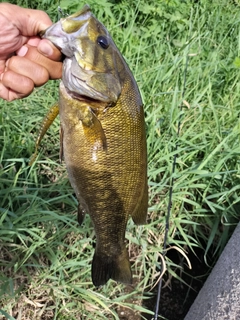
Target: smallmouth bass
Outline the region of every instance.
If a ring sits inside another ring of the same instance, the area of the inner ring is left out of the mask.
[[[135,80],[129,68],[105,27],[91,13],[90,9],[86,4],[81,11],[62,19],[47,29],[42,36],[50,41],[64,53],[63,72],[59,90],[59,111],[61,127],[61,146],[68,173],[69,179],[79,201],[78,212],[78,222],[82,222],[85,212],[90,214],[96,234],[96,246],[92,264],[92,281],[95,286],[103,285],[110,279],[127,284],[132,282],[131,269],[127,250],[125,244],[125,234],[127,222],[130,215],[136,224],[144,224],[146,220],[148,201],[147,176],[147,158],[144,114],[141,97]],[[55,106],[56,116],[58,111]]]

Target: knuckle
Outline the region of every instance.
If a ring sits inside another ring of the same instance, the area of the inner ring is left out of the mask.
[[[40,86],[47,82],[49,79],[49,74],[46,68],[45,68],[41,66],[40,65],[37,71],[36,70],[35,81],[34,79],[35,86]]]

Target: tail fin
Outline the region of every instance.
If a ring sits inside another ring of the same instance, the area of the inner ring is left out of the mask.
[[[110,256],[110,257],[105,254],[96,251],[93,258],[92,265],[92,278],[93,284],[97,287],[105,284],[110,278],[116,281],[126,284],[132,284],[132,276],[130,264],[128,254],[126,248],[117,256]]]

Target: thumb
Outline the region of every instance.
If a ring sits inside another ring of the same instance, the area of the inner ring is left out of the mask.
[[[39,32],[46,29],[47,28],[52,25],[52,22],[48,15],[45,12],[38,10],[29,9],[19,8],[23,10],[21,10],[21,14],[19,14],[18,18],[21,23],[20,32],[21,30],[22,35],[27,36],[31,36],[38,35]]]
[[[1,12],[4,12],[5,17],[7,17],[9,21],[12,21],[20,32],[21,35],[29,37],[34,36],[35,36],[41,31],[52,25],[52,22],[48,15],[44,12],[40,10],[36,10],[32,9],[22,8],[16,5],[14,5],[7,3],[2,3],[1,5],[0,3],[1,8]]]
[[[57,61],[61,61],[62,57],[61,53],[50,41],[46,39],[41,39],[37,47],[38,51],[45,56],[53,60]]]

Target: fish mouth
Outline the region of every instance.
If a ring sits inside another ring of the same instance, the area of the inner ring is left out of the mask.
[[[43,31],[39,33],[40,37],[47,39],[53,43],[65,56],[71,58],[74,54],[74,50],[78,49],[74,46],[74,39],[77,39],[80,35],[87,36],[87,23],[91,16],[90,6],[85,5],[82,10],[74,14],[61,19],[57,22]]]
[[[63,66],[62,81],[69,95],[73,98],[80,100],[95,102],[103,102],[101,103],[112,105],[117,102],[122,89],[122,85],[117,73],[110,68],[97,68],[94,64],[94,58],[91,53],[94,50],[90,50],[92,47],[83,41],[90,38],[89,33],[93,32],[90,26],[94,27],[89,22],[94,21],[94,17],[91,13],[89,6],[85,6],[81,11],[68,17],[62,19],[48,28],[46,31],[42,33],[42,37],[49,40],[58,48],[59,48],[64,56]],[[90,54],[91,59],[87,59],[88,53]],[[97,47],[100,44],[94,42]],[[89,51],[85,46],[90,47]]]
[[[80,100],[88,101],[93,102],[102,102],[110,105],[114,103],[118,100],[119,94],[114,92],[114,90],[106,89],[108,90],[102,90],[102,84],[99,85],[99,80],[98,82],[98,86],[95,85],[94,79],[102,75],[91,70],[86,70],[82,68],[78,63],[74,56],[71,58],[65,57],[63,70],[62,81],[64,85],[71,97]]]
[[[101,104],[104,109],[105,109],[112,106],[114,104],[110,102],[103,104],[104,101],[96,98],[94,98],[88,95],[82,94],[78,92],[72,91],[67,87],[65,85],[62,80],[62,83],[61,81],[60,86],[61,90],[65,92],[70,98],[78,100],[88,104],[91,106],[97,105]]]
[[[76,92],[71,91],[67,88],[65,88],[67,93],[74,99],[78,99],[77,100],[86,102],[90,104],[95,103],[100,103],[104,101],[101,100],[92,98],[92,97],[86,95],[80,94]]]

